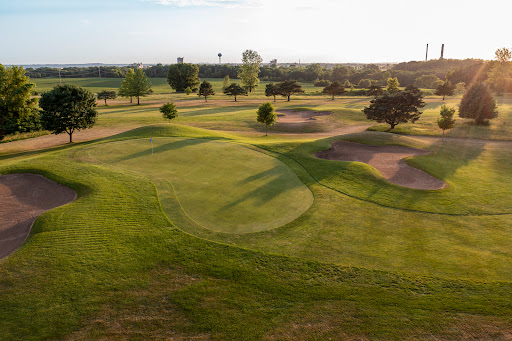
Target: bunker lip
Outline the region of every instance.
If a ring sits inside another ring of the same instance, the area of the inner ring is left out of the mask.
[[[298,111],[290,109],[281,109],[276,111],[276,113],[285,114],[282,116],[278,116],[277,123],[286,124],[303,124],[310,123],[316,121],[315,117],[332,115],[333,113],[329,111]]]
[[[328,160],[345,161],[353,161],[366,163],[377,170],[390,182],[400,186],[416,189],[427,190],[437,190],[446,187],[446,183],[421,170],[407,165],[403,160],[405,157],[427,155],[430,151],[408,147],[400,146],[375,146],[343,141],[334,141],[330,149],[312,154],[315,157]]]
[[[27,238],[37,217],[47,211],[75,200],[77,196],[76,192],[69,188],[48,179],[40,175],[25,173],[0,175],[0,259],[7,257],[23,244]]]

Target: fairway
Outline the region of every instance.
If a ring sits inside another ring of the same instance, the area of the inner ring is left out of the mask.
[[[101,144],[87,150],[88,156],[94,160],[129,171],[134,171],[151,179],[157,187],[160,196],[171,188],[185,214],[199,226],[216,232],[233,233],[257,232],[282,226],[292,221],[308,209],[313,201],[312,193],[298,178],[293,171],[280,161],[267,155],[238,144],[201,139],[153,138],[153,150],[149,139],[140,139]],[[173,219],[169,209],[164,203],[164,211]]]

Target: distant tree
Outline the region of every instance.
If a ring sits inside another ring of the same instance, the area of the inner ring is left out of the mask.
[[[351,74],[351,68],[350,68],[346,66],[339,65],[337,65],[333,68],[332,73],[332,77],[333,81],[344,82],[346,83],[349,80],[347,79]],[[350,84],[344,84],[344,87],[350,87]]]
[[[231,84],[229,75],[227,75],[224,77],[223,84],[223,89],[225,89],[231,85],[229,84]]]
[[[273,96],[274,100],[275,103],[276,101],[276,96],[279,95],[280,95],[278,86],[273,84],[274,83],[270,83],[266,85],[265,91],[265,95],[268,97]]]
[[[495,51],[495,58],[496,60],[491,67],[488,73],[488,82],[499,97],[505,90],[509,81],[511,69],[510,60],[512,57],[512,50],[506,48],[502,48]]]
[[[496,118],[498,116],[496,100],[494,98],[491,91],[487,85],[483,83],[474,83],[466,91],[459,106],[459,117],[464,118],[474,119],[476,124],[479,125],[485,124],[488,120]]]
[[[421,88],[432,89],[436,88],[436,82],[440,80],[435,74],[425,74],[427,75],[422,75],[415,80],[414,83],[415,86]]]
[[[171,120],[177,117],[178,115],[178,113],[176,105],[175,106],[174,102],[167,102],[167,103],[161,106],[160,108],[160,112],[161,112],[164,119],[168,119]]]
[[[141,104],[140,103],[140,97],[144,97],[153,92],[151,88],[152,87],[152,83],[147,77],[143,70],[138,67],[135,71],[134,76],[132,80],[131,87],[132,92],[134,97],[137,97],[137,105]]]
[[[343,83],[344,88],[350,88],[352,85],[350,81],[349,80],[345,80],[344,85]]]
[[[444,97],[442,98],[443,102],[445,100],[445,96],[452,96],[454,95],[455,87],[450,81],[445,81],[437,87],[435,94],[435,95]]]
[[[207,81],[203,81],[200,86],[199,89],[198,96],[204,96],[205,98],[205,102],[207,102],[207,97],[210,96],[214,95],[215,93],[211,84]]]
[[[55,86],[51,91],[43,93],[39,101],[39,105],[42,110],[41,120],[45,129],[49,130],[54,134],[59,134],[65,131],[69,136],[69,142],[72,143],[72,136],[74,132],[93,127],[96,120],[97,114],[95,109],[96,105],[96,100],[95,95],[83,88],[73,85],[65,84]]]
[[[367,118],[367,119],[376,121],[380,123],[386,123],[390,125],[390,130],[400,123],[415,122],[417,121],[422,113],[417,109],[424,107],[425,103],[422,99],[421,92],[416,88],[412,87],[403,91],[399,91],[394,94],[385,94],[375,98],[370,102],[370,106],[364,109],[363,111]]]
[[[453,117],[456,111],[456,109],[444,105],[441,107],[440,116],[441,116],[437,121],[439,128],[443,130],[442,140],[444,141],[445,130],[448,130],[453,128],[455,124],[455,120]]]
[[[193,92],[191,88],[189,87],[187,87],[184,91],[186,95],[189,95]]]
[[[262,58],[256,51],[250,50],[243,51],[242,60],[243,63],[237,76],[241,79],[242,84],[251,92],[259,83],[258,75],[260,70],[260,66],[262,62]]]
[[[399,83],[397,77],[391,78],[390,76],[387,81],[387,86],[386,90],[390,93],[395,93],[399,91]]]
[[[345,88],[342,86],[340,82],[336,81],[327,86],[321,91],[325,94],[333,95],[332,96],[332,100],[336,99],[335,98],[335,95],[341,95],[345,92]]]
[[[290,101],[290,97],[293,93],[294,94],[304,93],[304,90],[303,90],[301,85],[295,80],[289,80],[278,84],[277,87],[278,87],[278,91],[280,95],[287,98],[287,101]]]
[[[460,82],[455,85],[455,92],[458,94],[464,94],[466,90],[466,86],[465,82]]]
[[[174,89],[178,92],[184,92],[188,86],[192,91],[196,91],[197,87],[200,82],[198,75],[199,69],[197,65],[184,63],[182,64],[173,64],[169,66],[167,76],[168,84]]]
[[[237,100],[237,96],[247,96],[247,90],[244,88],[243,88],[236,83],[231,83],[231,85],[230,85],[224,89],[223,93],[229,96],[234,96],[235,103]]]
[[[104,100],[105,102],[105,106],[107,106],[107,99],[114,99],[117,97],[117,93],[115,91],[103,90],[97,94],[97,98],[100,100]]]
[[[381,96],[384,92],[381,86],[372,85],[368,90],[367,92],[367,96]]]
[[[119,96],[124,97],[129,97],[130,99],[130,103],[132,103],[132,97],[134,96],[133,87],[133,82],[134,74],[135,74],[134,70],[130,68],[128,70],[124,80],[121,83],[121,85],[119,91]]]
[[[371,85],[371,80],[367,79],[361,79],[358,83],[358,87],[363,88],[369,88]]]
[[[2,140],[6,134],[20,130],[23,121],[36,119],[39,122],[39,114],[36,108],[36,99],[32,98],[32,92],[35,85],[29,82],[29,78],[25,74],[23,67],[13,66],[6,68],[0,63],[0,140]],[[32,128],[37,128],[37,125]]]
[[[267,135],[268,126],[270,125],[274,125],[277,119],[277,115],[275,114],[273,105],[269,102],[260,105],[257,112],[257,122],[265,124],[266,130],[266,137],[268,134]]]

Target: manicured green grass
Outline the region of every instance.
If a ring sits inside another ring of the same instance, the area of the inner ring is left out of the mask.
[[[295,219],[309,208],[313,201],[311,192],[286,165],[274,158],[237,144],[201,139],[152,138],[152,145],[148,139],[132,140],[102,144],[87,150],[87,156],[113,166],[134,171],[153,180],[159,191],[168,187],[175,192],[181,206],[188,216],[200,226],[217,232],[234,233],[256,232],[281,226]]]

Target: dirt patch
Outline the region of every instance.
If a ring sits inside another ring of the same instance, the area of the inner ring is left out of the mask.
[[[277,121],[278,124],[305,124],[310,123],[316,121],[315,117],[331,115],[334,113],[327,111],[319,112],[321,111],[297,111],[289,109],[282,109],[275,112],[278,114],[285,114],[281,116],[278,116]]]
[[[348,161],[354,161],[366,163],[378,170],[386,179],[393,183],[401,186],[415,189],[430,190],[435,190],[444,188],[447,185],[442,181],[416,168],[409,166],[401,159],[412,156],[419,156],[429,154],[429,151],[407,147],[397,146],[373,146],[343,141],[335,141],[329,150],[319,152],[314,154],[315,157],[329,160]]]
[[[76,193],[71,189],[50,180],[42,176],[33,174],[10,174],[0,176],[0,259],[6,257],[23,244],[30,232],[32,226],[37,217],[46,211],[73,201],[76,197]]]

